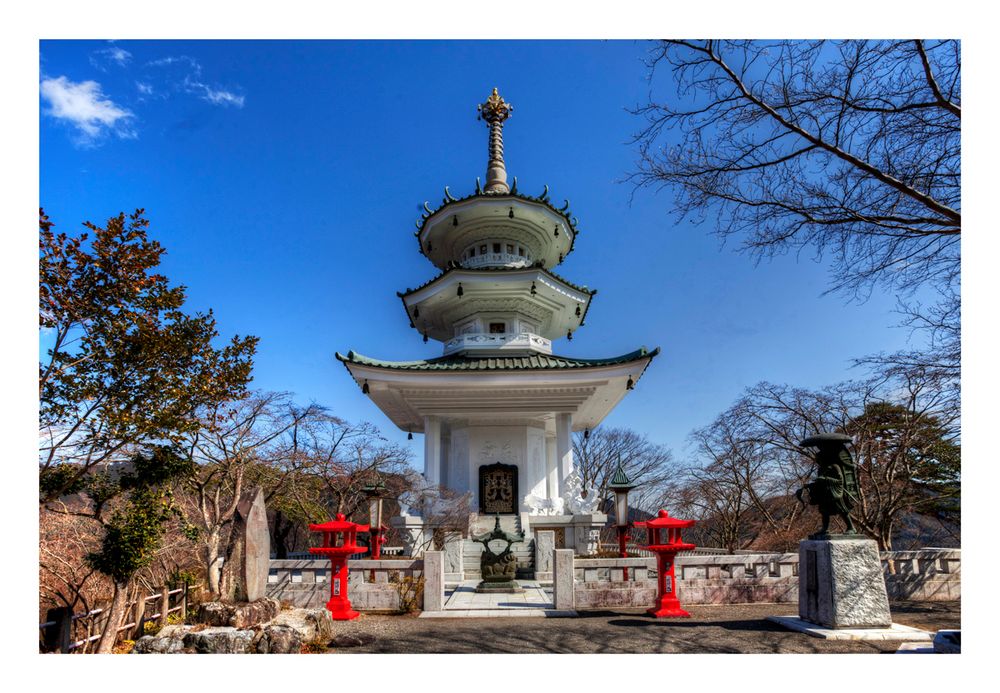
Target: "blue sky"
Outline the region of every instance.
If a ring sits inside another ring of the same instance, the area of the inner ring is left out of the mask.
[[[189,310],[214,309],[221,335],[254,334],[261,338],[253,386],[295,392],[301,401],[317,400],[345,419],[373,421],[393,440],[408,442],[360,392],[332,353],[352,349],[374,357],[402,360],[440,356],[441,346],[411,330],[395,292],[425,282],[438,271],[418,252],[412,231],[425,199],[436,207],[447,184],[455,196],[468,194],[485,171],[487,131],[474,110],[495,85],[516,108],[505,129],[506,166],[524,192],[537,195],[546,184],[554,201],[570,200],[581,230],[574,252],[557,271],[570,280],[599,290],[583,330],[555,344],[556,353],[584,357],[616,356],[643,345],[663,348],[638,386],[605,422],[633,428],[681,453],[689,430],[708,423],[746,388],[762,379],[813,388],[862,374],[850,367],[851,358],[907,346],[908,331],[894,327],[896,296],[877,292],[863,305],[827,295],[826,265],[809,256],[783,257],[757,266],[711,235],[712,224],[677,223],[668,191],[634,190],[622,180],[635,164],[636,150],[628,142],[641,123],[625,110],[646,100],[645,43],[629,41],[42,41],[40,45],[40,203],[61,231],[144,206],[154,235],[168,250],[162,269],[173,282],[187,286]],[[811,328],[809,316],[822,314],[835,328]],[[409,442],[419,464],[422,440]]]

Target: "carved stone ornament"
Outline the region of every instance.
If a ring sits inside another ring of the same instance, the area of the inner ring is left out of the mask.
[[[599,500],[592,488],[585,498],[583,494],[584,489],[582,479],[575,468],[565,479],[566,489],[562,495],[566,510],[573,514],[591,514],[596,512],[599,504]]]

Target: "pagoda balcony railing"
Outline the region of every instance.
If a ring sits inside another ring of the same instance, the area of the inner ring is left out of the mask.
[[[487,253],[463,259],[460,264],[465,268],[476,268],[489,266],[508,267],[514,268],[521,267],[527,267],[532,263],[524,256],[515,254],[501,253]]]
[[[531,351],[552,354],[552,344],[550,340],[533,333],[521,332],[523,333],[469,333],[458,336],[444,343],[444,354],[447,355],[463,351],[504,352],[516,352]]]

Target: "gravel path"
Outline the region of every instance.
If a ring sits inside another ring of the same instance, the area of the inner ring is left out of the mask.
[[[413,616],[362,615],[353,621],[337,624],[338,634],[328,653],[664,653],[868,653],[895,652],[899,642],[865,641],[829,641],[786,630],[764,619],[772,615],[794,615],[797,610],[794,604],[756,604],[748,605],[688,606],[692,619],[655,620],[636,610],[582,612],[579,618],[420,619]],[[960,627],[960,602],[902,602],[891,605],[895,622],[932,631]]]

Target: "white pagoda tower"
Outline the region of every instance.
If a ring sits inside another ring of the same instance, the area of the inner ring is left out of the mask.
[[[486,185],[458,200],[446,188],[441,206],[433,210],[427,205],[416,235],[420,250],[441,272],[422,286],[399,293],[410,323],[424,338],[443,342],[443,356],[434,359],[398,362],[380,360],[352,352],[336,355],[365,393],[401,430],[424,434],[424,477],[428,485],[469,495],[471,510],[491,526],[493,515],[513,516],[514,527],[530,534],[537,529],[556,529],[557,544],[592,551],[597,529],[606,521],[593,494],[583,493],[574,470],[571,432],[594,429],[636,384],[659,349],[641,349],[611,358],[583,359],[555,355],[552,341],[572,337],[583,324],[596,291],[572,283],[551,271],[573,251],[579,230],[565,203],[560,209],[551,204],[547,189],[537,198],[518,192],[516,177],[509,186],[503,157],[502,129],[513,108],[495,90],[478,110],[490,129]],[[398,523],[412,532],[428,529],[420,516],[406,516]]]

